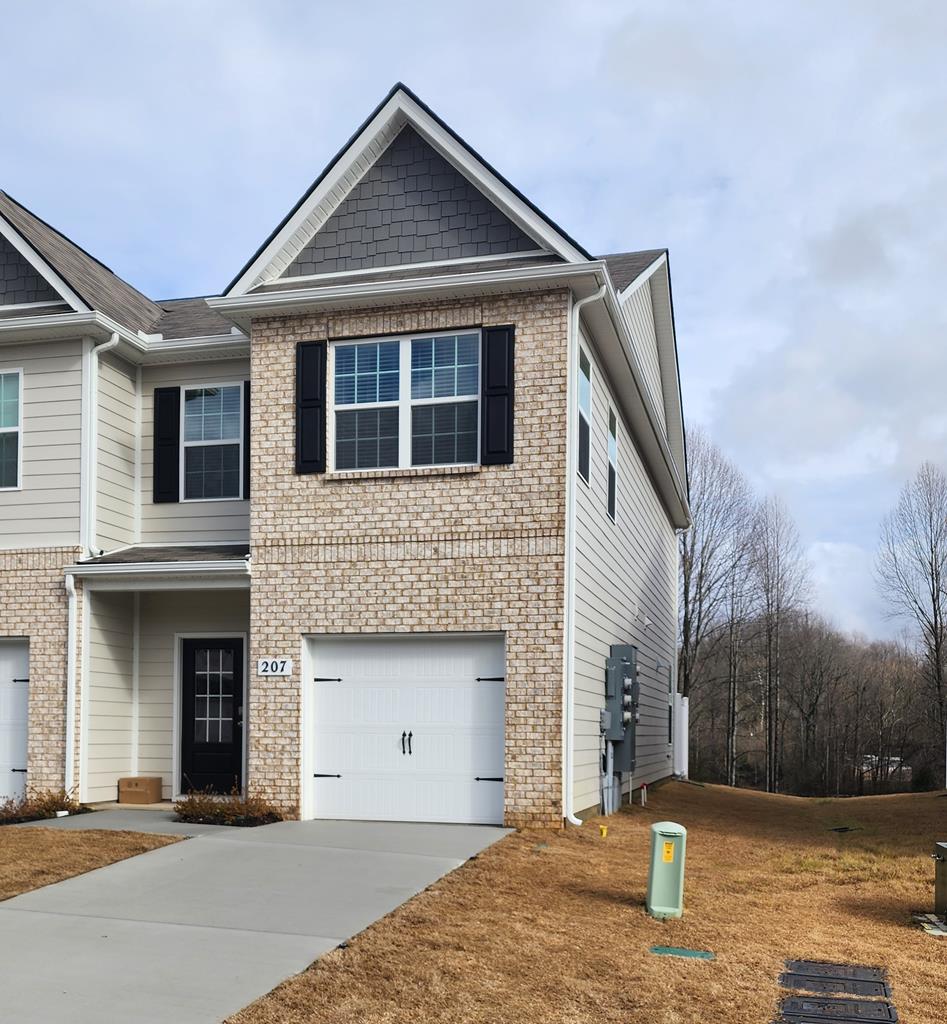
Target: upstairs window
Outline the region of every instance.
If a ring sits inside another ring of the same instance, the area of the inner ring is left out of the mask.
[[[183,499],[187,501],[233,499],[241,497],[243,454],[243,386],[237,383],[183,388],[182,414],[182,436],[183,457],[181,466]]]
[[[331,425],[334,430],[333,450],[335,471],[433,466],[478,463],[480,430],[480,332],[467,332],[332,345],[331,352]]]
[[[20,488],[20,469],[22,441],[22,402],[21,393],[22,375],[20,370],[0,371],[0,490],[12,490]]]
[[[617,432],[617,420],[614,412],[610,407],[608,417],[608,470],[607,493],[607,511],[610,518],[614,521],[616,517],[617,483],[618,447]]]
[[[580,349],[579,359],[578,428],[578,472],[587,484],[590,479],[590,448],[592,407],[591,394],[591,369],[590,362],[585,352]]]

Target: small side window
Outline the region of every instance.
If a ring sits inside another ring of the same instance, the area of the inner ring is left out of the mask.
[[[613,521],[616,519],[617,481],[618,448],[617,437],[617,420],[613,410],[609,409],[608,460],[608,477],[607,508],[608,514]]]
[[[590,479],[590,449],[592,404],[591,399],[591,369],[590,362],[585,352],[580,349],[579,358],[578,447],[578,457],[577,462],[579,475],[588,483]]]
[[[22,373],[18,370],[0,372],[0,490],[13,490],[21,487],[21,478],[20,456],[22,444]]]

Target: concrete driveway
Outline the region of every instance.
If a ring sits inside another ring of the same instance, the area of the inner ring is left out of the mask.
[[[93,1024],[198,1024],[220,1022],[501,838],[506,832],[491,827],[321,821],[284,823],[253,829],[202,830],[196,837],[0,903],[0,1017],[22,1024],[44,1024],[57,1020]],[[164,831],[155,812],[115,811],[58,821],[56,827],[116,827]]]

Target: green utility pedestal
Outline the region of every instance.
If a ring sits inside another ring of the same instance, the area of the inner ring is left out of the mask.
[[[681,825],[668,821],[655,823],[651,827],[651,856],[646,903],[648,913],[655,918],[662,919],[682,916],[686,841],[686,829]]]

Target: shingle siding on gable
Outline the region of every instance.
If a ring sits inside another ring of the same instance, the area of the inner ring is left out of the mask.
[[[539,250],[539,247],[410,127],[405,127],[283,275],[290,277]]]
[[[60,297],[20,254],[7,239],[0,237],[0,305],[8,305],[50,301],[54,302],[61,301]]]

